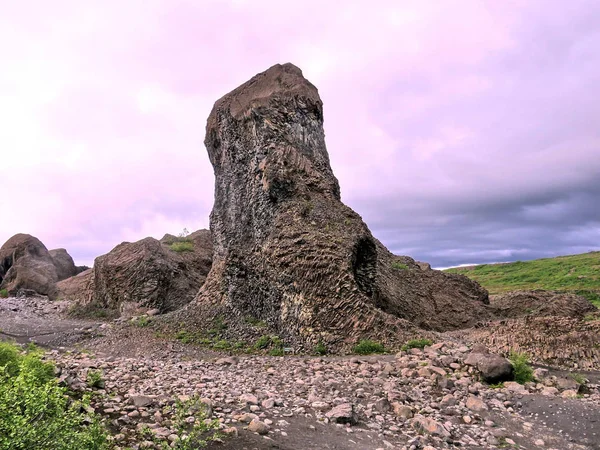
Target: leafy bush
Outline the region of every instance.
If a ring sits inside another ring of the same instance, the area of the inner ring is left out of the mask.
[[[317,345],[315,346],[313,354],[320,355],[322,356],[327,354],[328,352],[327,348],[322,341],[319,341]]]
[[[59,387],[53,375],[54,369],[52,365],[41,360],[39,353],[35,351],[24,354],[13,344],[1,343],[0,352],[2,359],[0,363],[0,450],[28,450],[32,449],[51,450],[104,450],[109,448],[107,433],[95,416],[83,413],[89,405],[89,400],[86,396],[82,401],[72,401],[67,395],[66,389]]]
[[[514,372],[514,377],[516,382],[522,384],[533,381],[533,369],[530,365],[528,356],[524,353],[511,352],[509,358],[509,359],[513,366]]]
[[[408,270],[409,268],[410,267],[406,264],[402,263],[398,261],[393,261],[391,265],[392,268],[399,270]]]
[[[357,345],[353,348],[353,352],[358,354],[365,355],[377,353],[384,353],[385,351],[383,344],[375,341],[369,340],[360,340]]]
[[[172,243],[169,247],[172,250],[179,253],[183,252],[192,251],[194,250],[194,246],[193,242],[186,240],[182,241],[180,241]]]
[[[87,372],[86,381],[89,387],[94,388],[101,388],[104,386],[104,382],[102,377],[102,373],[99,371],[93,370],[91,370]]]
[[[426,346],[428,346],[432,345],[432,341],[429,339],[412,339],[405,343],[401,348],[401,350],[406,351],[413,348],[417,348],[422,349]]]
[[[0,298],[8,298],[9,295],[7,289],[4,289],[0,290]]]
[[[285,353],[283,348],[279,347],[275,347],[269,351],[269,355],[272,356],[284,356]]]

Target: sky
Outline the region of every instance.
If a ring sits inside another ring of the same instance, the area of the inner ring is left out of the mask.
[[[340,182],[343,201],[360,213],[376,237],[394,252],[432,263],[434,267],[531,259],[600,249],[600,2],[593,0],[413,1],[395,0],[345,1],[179,0],[0,0],[0,212],[0,244],[16,233],[34,234],[49,248],[65,247],[79,264],[88,264],[122,242],[207,227],[213,200],[213,173],[203,144],[206,119],[215,100],[275,63],[293,62],[317,86],[324,103],[326,139],[333,169]]]

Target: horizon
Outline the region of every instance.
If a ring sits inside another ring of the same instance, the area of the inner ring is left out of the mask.
[[[87,265],[122,242],[208,228],[214,193],[214,175],[203,143],[206,120],[214,102],[256,74],[278,63],[293,62],[318,89],[324,104],[326,141],[333,171],[340,183],[343,202],[360,214],[373,233],[392,252],[445,268],[578,254],[600,249],[600,157],[600,106],[592,94],[600,78],[600,4],[592,1],[536,1],[508,6],[491,1],[425,4],[415,1],[385,1],[366,7],[360,2],[347,2],[342,10],[313,1],[283,4],[271,1],[212,1],[88,2],[58,1],[51,5],[41,2],[7,2],[0,18],[0,47],[5,69],[0,73],[2,166],[5,189],[0,208],[7,218],[0,225],[0,245],[18,232],[37,236],[48,248],[65,248],[79,265]]]

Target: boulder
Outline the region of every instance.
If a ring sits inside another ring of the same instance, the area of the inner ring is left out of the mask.
[[[339,184],[330,166],[323,128],[323,105],[316,87],[304,78],[300,69],[291,64],[273,66],[217,101],[208,119],[205,142],[215,175],[215,201],[210,220],[215,245],[212,270],[194,302],[172,318],[175,323],[186,322],[192,326],[203,326],[217,316],[227,319],[230,333],[245,328],[242,318],[250,316],[264,322],[294,348],[312,348],[319,340],[336,348],[348,348],[360,338],[370,338],[396,345],[420,332],[417,327],[433,330],[446,330],[470,326],[489,317],[487,292],[476,283],[463,276],[442,273],[412,259],[393,255],[374,237],[359,215],[341,202]]]
[[[59,281],[63,280],[76,275],[79,273],[79,269],[76,267],[74,262],[72,258],[66,250],[62,248],[58,249],[50,250],[49,253],[51,257],[56,268],[58,280]]]
[[[476,368],[485,382],[490,383],[497,383],[505,381],[509,381],[513,379],[513,366],[509,360],[499,355],[490,353],[479,348],[477,348],[468,355],[464,362],[465,364]]]
[[[17,295],[22,291],[32,292],[42,295],[46,295],[51,299],[55,299],[57,295],[56,283],[58,279],[57,269],[54,260],[44,245],[39,239],[27,234],[17,234],[9,239],[0,249],[0,289],[5,289],[12,295]]]
[[[133,243],[122,243],[105,255],[96,258],[93,269],[84,272],[59,284],[60,293],[65,299],[74,301],[84,305],[91,303],[102,308],[121,310],[129,307],[154,309],[153,313],[163,313],[179,308],[192,300],[204,282],[211,266],[212,258],[212,239],[208,230],[200,230],[184,238],[167,235],[160,241],[149,237]]]

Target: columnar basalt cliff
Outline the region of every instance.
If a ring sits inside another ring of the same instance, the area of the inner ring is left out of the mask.
[[[460,328],[487,318],[487,291],[463,276],[447,275],[406,257],[396,257],[374,238],[360,216],[341,202],[339,185],[330,165],[323,128],[323,105],[316,87],[304,78],[300,69],[291,64],[273,66],[217,101],[208,119],[205,142],[215,175],[215,202],[211,217],[214,246],[213,268],[195,301],[175,317],[200,324],[215,315],[227,317],[232,328],[243,327],[241,318],[250,316],[265,322],[288,342],[303,346],[323,341],[345,348],[360,337],[373,337],[390,342],[400,342],[421,327],[433,330]]]

